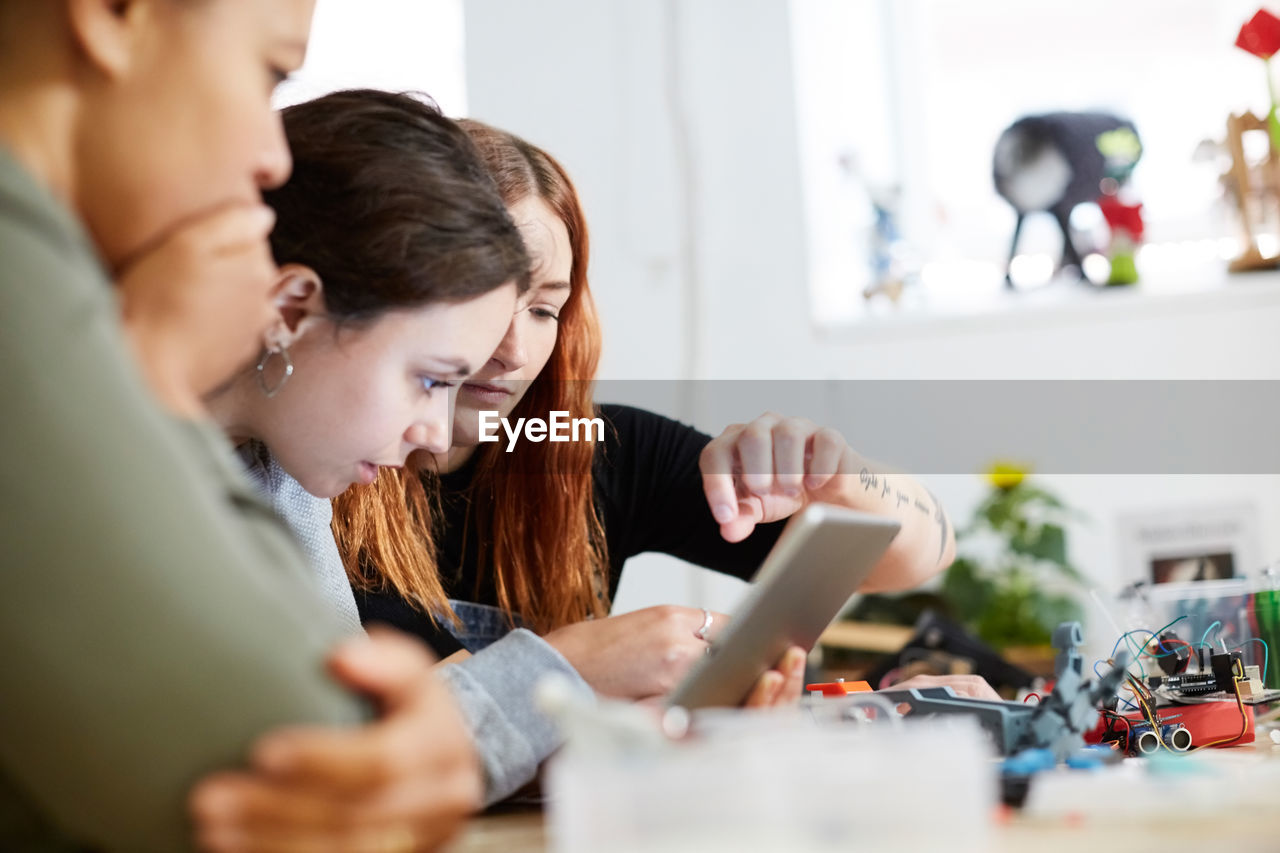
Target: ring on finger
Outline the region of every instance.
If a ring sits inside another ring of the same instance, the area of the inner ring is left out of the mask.
[[[708,639],[707,635],[713,623],[713,614],[708,608],[702,608],[704,619],[702,624],[694,633],[697,638],[704,641]]]

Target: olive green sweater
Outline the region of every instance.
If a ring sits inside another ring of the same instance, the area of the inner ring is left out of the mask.
[[[0,502],[0,850],[97,849],[112,851],[173,851],[191,846],[184,799],[192,783],[207,771],[240,764],[254,738],[277,725],[301,722],[354,723],[368,710],[325,675],[324,657],[343,629],[309,584],[304,559],[293,541],[245,480],[226,442],[210,424],[179,424],[162,412],[144,387],[126,346],[108,279],[80,223],[6,152],[0,152]]]

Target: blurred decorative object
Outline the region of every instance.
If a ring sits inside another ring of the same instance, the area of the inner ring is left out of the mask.
[[[976,636],[997,649],[1048,644],[1056,625],[1081,618],[1081,608],[1074,597],[1051,591],[1052,582],[1078,584],[1082,577],[1067,559],[1065,523],[1079,515],[1064,505],[1056,496],[1026,481],[1026,467],[998,462],[987,474],[993,490],[978,507],[971,522],[958,532],[960,555],[944,576],[942,591],[957,618]]]
[[[863,288],[862,295],[867,301],[883,294],[893,303],[898,302],[908,284],[917,277],[918,271],[912,261],[910,248],[902,235],[899,223],[902,192],[902,188],[895,184],[879,184],[870,179],[863,171],[856,152],[847,151],[839,157],[839,164],[844,173],[864,191],[871,210],[873,222],[866,239],[871,269],[870,282]]]
[[[1280,149],[1280,119],[1277,115],[1277,100],[1270,65],[1271,58],[1280,50],[1280,19],[1264,9],[1260,9],[1251,19],[1242,26],[1235,43],[1240,48],[1258,57],[1263,60],[1270,103],[1267,125],[1273,149]]]
[[[997,489],[1008,490],[1020,485],[1024,480],[1028,472],[1024,466],[1002,461],[997,461],[991,465],[986,474],[988,482]]]
[[[1242,230],[1243,252],[1229,263],[1230,272],[1244,272],[1274,269],[1280,265],[1280,258],[1274,251],[1264,252],[1260,244],[1260,237],[1275,243],[1280,203],[1280,150],[1275,147],[1268,132],[1262,155],[1248,156],[1247,135],[1259,135],[1268,131],[1267,121],[1251,113],[1228,116],[1226,140],[1222,146],[1229,160],[1228,168],[1220,177],[1226,195],[1236,207]]]
[[[1109,268],[1108,285],[1134,284],[1139,280],[1135,254],[1144,234],[1142,205],[1126,197],[1128,181],[1142,153],[1141,143],[1130,129],[1122,127],[1099,135],[1095,143],[1104,158],[1105,176],[1100,185],[1100,196],[1097,203],[1111,231],[1106,252]]]
[[[1111,234],[1106,254],[1110,265],[1110,272],[1106,284],[1111,285],[1133,284],[1139,281],[1135,258],[1137,249],[1141,242],[1144,230],[1141,204],[1125,204],[1118,196],[1104,194],[1098,201],[1099,207],[1110,229]]]
[[[863,291],[864,298],[870,299],[878,294],[886,294],[894,303],[900,298],[906,282],[906,276],[902,261],[903,242],[898,224],[898,210],[901,193],[900,188],[896,186],[881,192],[870,191],[870,195],[875,221],[872,233],[871,252],[873,275],[872,281]]]
[[[1236,46],[1262,59],[1270,106],[1265,120],[1251,113],[1231,114],[1228,119],[1225,147],[1231,166],[1221,178],[1228,196],[1234,201],[1240,217],[1244,240],[1242,253],[1230,263],[1229,269],[1233,272],[1273,269],[1280,265],[1280,258],[1273,252],[1264,252],[1259,245],[1259,236],[1264,233],[1270,235],[1275,229],[1275,207],[1280,201],[1280,160],[1280,118],[1277,114],[1277,101],[1270,60],[1280,49],[1280,19],[1261,8],[1241,29],[1235,42]],[[1265,156],[1248,158],[1245,135],[1267,131],[1267,143]]]
[[[1082,253],[1076,245],[1070,227],[1071,213],[1077,206],[1098,200],[1100,194],[1118,195],[1141,155],[1141,143],[1134,125],[1130,121],[1111,114],[1087,112],[1056,112],[1020,118],[1004,131],[996,143],[993,161],[993,177],[997,192],[1014,207],[1017,217],[1010,253],[1010,265],[1016,256],[1019,238],[1026,215],[1037,212],[1049,212],[1058,224],[1063,236],[1063,250],[1057,272],[1070,267],[1083,270]],[[1132,144],[1108,146],[1103,138],[1122,129]],[[1129,160],[1109,158],[1102,147],[1128,151]],[[1006,286],[1013,287],[1012,277],[1006,273]]]

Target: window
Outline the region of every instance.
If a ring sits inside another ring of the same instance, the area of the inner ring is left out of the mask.
[[[1139,269],[1147,280],[1191,269],[1222,270],[1222,258],[1235,254],[1237,226],[1222,202],[1221,164],[1195,159],[1201,141],[1223,139],[1228,112],[1266,113],[1267,98],[1263,63],[1233,46],[1239,27],[1257,10],[1258,0],[1044,0],[792,0],[792,17],[801,143],[814,285],[814,315],[824,325],[847,323],[867,313],[861,290],[872,279],[873,196],[897,208],[903,260],[920,273],[918,299],[958,305],[1001,289],[1015,216],[1009,205],[995,193],[991,175],[994,143],[1004,128],[1023,115],[1061,110],[1106,110],[1132,119],[1142,138],[1145,150],[1132,184],[1143,204],[1148,234]],[[1061,249],[1057,226],[1047,216],[1029,218],[1019,245],[1019,264],[1046,279]],[[1075,224],[1086,230],[1101,227],[1100,214],[1083,205]]]
[[[300,102],[338,89],[366,87],[397,91],[420,91],[432,96],[447,115],[460,116],[467,115],[464,58],[463,0],[318,0],[305,65],[277,91],[277,106]]]

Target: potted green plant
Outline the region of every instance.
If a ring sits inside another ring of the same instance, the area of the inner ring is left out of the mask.
[[[999,650],[1010,652],[1016,647],[1048,647],[1053,629],[1062,622],[1081,619],[1082,609],[1075,595],[1083,579],[1067,559],[1066,522],[1080,517],[1053,494],[1028,482],[1025,468],[1001,462],[987,473],[992,490],[976,509],[970,524],[958,530],[958,557],[943,577],[942,593],[953,609],[953,615],[978,637]]]

